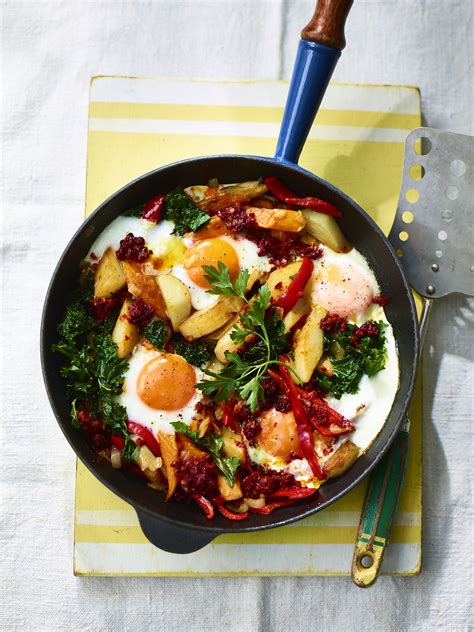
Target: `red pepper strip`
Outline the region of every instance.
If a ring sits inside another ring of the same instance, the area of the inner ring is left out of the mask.
[[[294,198],[296,197],[294,193],[276,177],[272,176],[274,177],[265,178],[264,183],[268,190],[279,200],[284,201],[289,198]]]
[[[235,406],[236,402],[233,398],[226,402],[223,413],[222,422],[224,427],[229,428],[236,432],[240,434],[240,427],[237,421],[235,413]]]
[[[138,476],[148,480],[148,478],[144,472],[140,469],[140,467],[135,464],[133,464],[127,463],[126,466],[128,470]]]
[[[308,497],[314,494],[317,490],[313,488],[301,487],[297,487],[293,488],[280,489],[273,493],[271,497],[274,498],[280,497],[287,498],[291,498],[295,499],[304,498]]]
[[[307,319],[308,319],[309,313],[306,313],[291,327],[290,332],[293,333],[297,330],[302,328],[304,325]]]
[[[302,207],[337,218],[342,217],[342,212],[338,208],[328,201],[315,197],[308,196],[303,198],[293,197],[285,199],[286,204],[296,205]]]
[[[296,424],[299,441],[302,453],[309,463],[314,475],[320,480],[324,480],[326,476],[316,458],[312,443],[312,434],[306,414],[300,399],[298,390],[292,379],[288,370],[285,366],[279,365],[280,376],[276,371],[270,369],[267,373],[278,383],[282,391],[290,400]]]
[[[114,446],[120,451],[122,451],[124,447],[125,443],[125,439],[121,436],[116,435],[112,435],[111,437],[111,441]]]
[[[288,506],[294,504],[300,500],[299,498],[291,498],[285,500],[275,501],[268,504],[260,508],[254,508],[250,507],[249,510],[250,512],[260,514],[267,515],[271,513],[276,509],[282,507]]]
[[[279,307],[283,308],[285,314],[289,312],[295,305],[299,299],[303,298],[305,288],[311,276],[313,270],[314,264],[312,260],[306,257],[304,257],[300,268],[286,290],[279,298],[276,304]]]
[[[238,513],[230,511],[229,509],[222,505],[219,505],[218,508],[219,512],[227,518],[231,520],[238,521],[239,521],[243,520],[247,518],[249,513],[250,512],[246,511],[242,513]]]
[[[140,216],[144,219],[157,223],[159,222],[164,205],[166,195],[160,195],[151,199],[145,204],[143,214]]]
[[[310,423],[324,436],[328,436],[332,437],[353,432],[355,428],[354,424],[349,420],[329,406],[326,401],[320,398],[316,398],[313,393],[312,401],[314,406],[322,412],[322,416],[327,416],[327,424],[322,424],[316,419],[310,416],[309,419]]]
[[[130,433],[138,436],[142,439],[144,443],[151,451],[155,456],[161,456],[161,452],[159,444],[149,429],[137,423],[132,421],[128,421],[127,426]]]
[[[214,519],[215,513],[214,508],[212,503],[208,499],[201,495],[196,495],[192,497],[204,512],[208,520]]]
[[[309,196],[301,198],[297,196],[289,189],[276,177],[269,177],[264,180],[264,183],[268,190],[278,199],[285,202],[287,204],[300,206],[335,217],[339,217],[343,214],[333,204],[329,202],[316,197]]]
[[[227,502],[223,496],[219,495],[213,499],[213,504],[216,506],[224,504],[226,502]]]

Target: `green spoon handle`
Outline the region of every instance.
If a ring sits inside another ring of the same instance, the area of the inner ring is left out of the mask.
[[[361,587],[370,586],[377,578],[386,548],[389,542],[394,518],[399,502],[405,474],[408,456],[409,437],[408,432],[409,420],[398,434],[392,445],[372,474],[370,478],[359,527],[352,565],[352,578],[355,584]]]

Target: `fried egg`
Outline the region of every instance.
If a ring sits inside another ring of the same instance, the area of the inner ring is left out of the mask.
[[[130,232],[137,237],[143,237],[148,248],[152,250],[154,256],[158,256],[163,259],[164,258],[178,248],[180,252],[178,259],[181,260],[185,249],[184,245],[180,239],[172,234],[174,227],[174,223],[169,221],[162,221],[157,224],[135,217],[120,216],[113,221],[98,237],[93,244],[87,256],[86,260],[91,262],[101,258],[105,251],[110,247],[114,250],[118,249],[120,245],[120,241]]]
[[[181,356],[147,349],[142,345],[138,345],[129,359],[129,364],[125,379],[122,393],[119,398],[119,402],[127,411],[128,418],[149,428],[155,436],[158,431],[169,433],[175,433],[171,422],[181,421],[189,425],[196,414],[196,406],[202,398],[201,392],[195,388],[195,383],[206,377],[202,371],[186,362]]]
[[[276,457],[259,446],[249,446],[247,447],[250,460],[261,467],[271,469],[277,471],[284,471],[294,476],[295,480],[299,481],[304,486],[311,488],[319,488],[320,482],[315,478],[308,461],[303,458],[296,458],[290,461],[284,459],[280,457]]]
[[[309,487],[318,487],[319,483],[314,476],[308,461],[299,455],[299,443],[295,419],[292,411],[284,413],[273,408],[260,413],[259,418],[261,429],[254,446],[247,445],[249,457],[252,462],[262,467],[290,473],[302,484]]]
[[[355,248],[348,253],[336,253],[327,247],[323,247],[323,256],[316,263],[313,275],[311,289],[311,302],[322,306],[330,312],[335,313],[346,318],[354,319],[366,313],[372,303],[373,296],[379,293],[379,286],[373,272],[365,259]]]
[[[399,386],[399,366],[397,349],[392,327],[388,322],[382,307],[377,305],[372,305],[367,312],[365,320],[371,319],[377,321],[382,321],[386,323],[384,334],[386,338],[387,359],[384,369],[371,376],[363,375],[358,386],[358,392],[354,394],[344,393],[341,398],[337,399],[330,394],[325,399],[332,408],[354,422],[355,430],[350,436],[351,441],[364,451],[368,448],[381,430],[389,414]]]
[[[241,269],[247,269],[250,274],[257,271],[263,273],[273,268],[267,256],[258,256],[258,246],[253,242],[245,238],[238,238],[228,235],[218,235],[220,236],[203,239],[199,241],[185,240],[187,247],[182,265],[172,267],[171,273],[183,282],[190,291],[192,307],[196,309],[203,309],[212,305],[217,301],[218,296],[207,293],[211,287],[205,278],[204,265],[216,267],[220,261],[228,267],[231,280],[235,280]]]
[[[386,324],[385,331],[387,356],[385,368],[371,377],[363,375],[358,386],[358,392],[354,394],[345,393],[339,400],[329,393],[325,398],[329,406],[353,422],[356,430],[348,436],[344,435],[336,440],[330,449],[318,455],[323,464],[348,437],[363,452],[367,450],[380,432],[390,412],[399,384],[399,367],[397,347],[392,328],[387,319],[383,307],[372,304],[365,310],[363,318],[357,318],[358,325],[367,320],[382,321]],[[311,487],[318,484],[313,478],[311,468],[306,459],[300,457],[296,423],[292,412],[282,413],[273,408],[260,414],[259,419],[261,430],[257,437],[255,446],[248,446],[250,460],[260,466],[293,474],[296,480],[307,486]]]

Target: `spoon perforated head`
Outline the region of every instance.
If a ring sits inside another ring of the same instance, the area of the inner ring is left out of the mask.
[[[474,196],[474,137],[440,131],[430,128],[417,128],[408,135],[406,142],[402,186],[395,220],[388,238],[400,257],[408,279],[414,289],[426,298],[437,298],[456,292],[474,296],[473,226]]]

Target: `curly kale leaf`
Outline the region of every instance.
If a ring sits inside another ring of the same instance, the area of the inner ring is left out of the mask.
[[[373,336],[364,336],[358,339],[356,345],[350,343],[357,328],[356,324],[348,323],[343,331],[332,334],[325,334],[324,343],[325,350],[332,363],[332,376],[320,371],[317,372],[318,382],[323,389],[329,391],[339,400],[344,393],[354,394],[358,392],[359,383],[363,375],[372,376],[384,369],[387,359],[385,330],[386,324],[380,320],[377,324],[380,334]]]
[[[158,318],[145,327],[144,333],[149,342],[158,350],[163,350],[170,336],[169,326],[164,319]]]
[[[164,205],[164,219],[170,220],[174,222],[175,226],[173,232],[180,237],[189,231],[195,232],[210,220],[210,216],[199,208],[183,190],[179,187],[167,194]]]
[[[198,340],[190,342],[186,340],[180,335],[176,335],[170,340],[173,348],[173,352],[183,357],[188,363],[200,368],[206,364],[211,358],[212,353],[208,345],[204,342]]]

